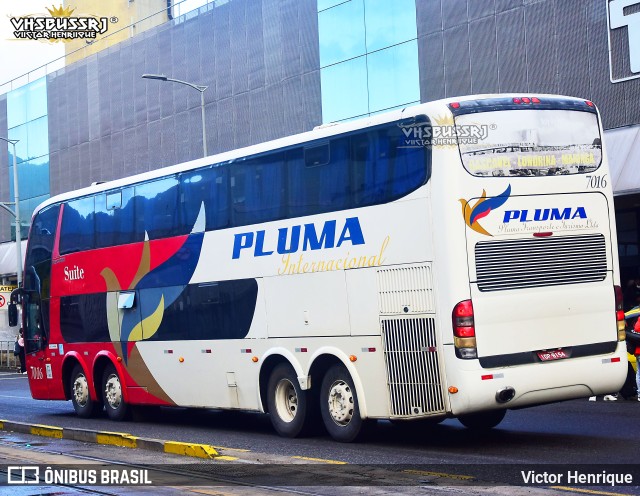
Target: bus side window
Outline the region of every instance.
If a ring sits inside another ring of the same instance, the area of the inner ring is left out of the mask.
[[[229,226],[228,189],[228,167],[216,167],[187,172],[180,175],[180,200],[182,212],[183,235],[189,233],[194,226],[202,204],[205,204],[206,226],[207,231]]]
[[[122,190],[113,191],[102,194],[96,196],[95,206],[96,224],[96,247],[99,248],[113,246],[130,243],[137,241],[143,241],[143,237],[136,238],[134,227],[134,212],[132,199],[133,197],[133,188],[126,188]]]
[[[60,254],[63,255],[80,251],[93,249],[95,247],[94,232],[94,197],[91,196],[68,202],[64,209],[61,229],[60,244]]]
[[[351,204],[351,199],[349,179],[349,137],[340,137],[332,140],[328,143],[318,144],[304,149],[290,150],[287,155],[289,208],[291,216],[302,216],[349,208]]]
[[[231,189],[233,204],[233,225],[237,226],[258,223],[283,218],[285,213],[283,193],[284,189],[283,164],[283,153],[276,153],[255,157],[249,160],[236,163],[231,166]]]
[[[175,236],[181,232],[179,214],[178,191],[178,180],[174,176],[163,179],[142,183],[135,186],[135,209],[136,233],[139,238],[146,232],[150,239]]]

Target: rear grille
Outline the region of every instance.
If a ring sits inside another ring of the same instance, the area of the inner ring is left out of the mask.
[[[480,291],[495,291],[603,281],[606,277],[607,269],[606,246],[605,239],[602,234],[585,235],[484,242],[477,243],[475,248],[477,283]]]
[[[381,320],[383,340],[384,353],[391,404],[392,416],[418,416],[430,413],[444,412],[445,408],[439,369],[435,323],[433,318],[401,318]]]

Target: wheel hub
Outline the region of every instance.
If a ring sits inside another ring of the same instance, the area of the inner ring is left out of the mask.
[[[329,407],[329,412],[333,421],[338,425],[345,426],[349,424],[353,416],[354,410],[354,400],[353,393],[349,385],[345,381],[339,380],[333,383],[329,390],[329,395],[328,399]]]
[[[111,375],[107,380],[105,386],[105,392],[106,400],[108,404],[111,408],[116,409],[120,406],[122,399],[122,391],[120,381],[116,375]]]
[[[76,403],[81,407],[86,406],[89,400],[89,391],[87,379],[84,375],[78,375],[75,379],[73,385],[73,395]]]
[[[287,379],[283,378],[277,384],[275,392],[275,404],[278,416],[285,422],[291,422],[295,418],[298,408],[298,398],[294,385]]]

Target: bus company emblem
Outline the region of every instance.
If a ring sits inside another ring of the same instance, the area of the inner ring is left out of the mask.
[[[497,196],[488,198],[484,189],[482,195],[472,207],[466,199],[459,199],[462,206],[462,214],[467,226],[476,232],[488,236],[494,236],[486,230],[479,222],[479,220],[489,215],[491,211],[500,207],[509,199],[512,187],[508,184],[507,189]]]

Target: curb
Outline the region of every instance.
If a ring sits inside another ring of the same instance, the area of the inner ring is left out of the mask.
[[[208,459],[231,460],[235,458],[220,455],[213,446],[201,444],[177,442],[150,438],[137,437],[127,433],[123,433],[71,428],[65,428],[45,425],[24,423],[5,420],[0,420],[0,430],[15,432],[59,439],[64,439],[104,445],[109,445],[128,448],[137,448],[166,453]]]

